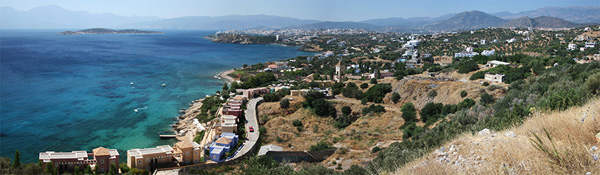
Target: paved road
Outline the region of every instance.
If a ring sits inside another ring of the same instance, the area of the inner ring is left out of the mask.
[[[259,129],[257,111],[256,112],[258,102],[262,101],[264,99],[261,97],[250,100],[247,105],[247,109],[245,112],[245,116],[247,121],[248,121],[245,126],[247,134],[246,133],[247,140],[242,148],[233,158],[234,159],[239,157],[248,153],[252,147],[256,144],[259,138]],[[254,129],[254,132],[250,132],[249,128],[251,125]]]

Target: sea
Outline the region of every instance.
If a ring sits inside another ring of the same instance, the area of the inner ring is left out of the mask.
[[[46,151],[68,151],[85,150],[89,152],[99,146],[119,150],[121,162],[125,162],[126,150],[137,148],[148,148],[167,144],[172,145],[176,140],[162,140],[158,138],[159,133],[170,133],[171,125],[181,108],[188,108],[190,103],[220,90],[225,82],[214,77],[220,72],[247,64],[286,59],[315,53],[298,51],[296,47],[269,45],[242,45],[211,42],[203,37],[216,33],[213,31],[163,30],[164,34],[110,34],[88,35],[55,35],[66,30],[15,30],[1,29],[0,37],[0,156],[13,158],[16,150],[20,150],[21,162],[37,162],[39,153]]]

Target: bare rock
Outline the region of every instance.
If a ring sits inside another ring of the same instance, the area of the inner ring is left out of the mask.
[[[516,137],[517,136],[514,132],[510,131],[506,132],[505,131],[505,136],[508,137]]]
[[[491,131],[488,129],[486,128],[482,130],[477,134],[480,136],[486,136],[491,134]]]

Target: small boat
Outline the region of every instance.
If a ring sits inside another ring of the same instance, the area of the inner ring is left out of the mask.
[[[164,83],[160,86],[165,87],[167,85]]]
[[[135,83],[131,82],[130,81],[130,85],[133,85]]]
[[[136,112],[137,114],[138,110],[137,108],[133,110],[135,111],[133,112]]]

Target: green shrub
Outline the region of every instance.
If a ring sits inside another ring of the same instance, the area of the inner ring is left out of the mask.
[[[350,115],[352,111],[350,107],[348,106],[343,106],[341,110],[344,115]]]
[[[421,119],[423,122],[427,122],[428,120],[433,118],[434,116],[442,114],[442,110],[444,105],[441,103],[437,103],[429,102],[422,108],[420,113],[421,117]],[[436,117],[435,119],[437,119]]]
[[[401,97],[398,92],[394,92],[393,94],[392,92],[392,101],[393,103],[397,103],[401,98]]]
[[[430,98],[435,98],[438,94],[436,90],[432,90],[428,92],[427,96]]]
[[[376,146],[372,148],[371,152],[374,153],[378,152],[382,149],[377,146]]]
[[[320,142],[315,145],[311,145],[309,150],[312,151],[322,151],[326,150],[335,149],[335,147],[333,147],[327,142],[323,140],[320,141]]]
[[[280,107],[284,109],[290,108],[289,107],[290,104],[288,99],[284,99],[280,101]]]
[[[369,113],[381,113],[385,112],[385,108],[383,106],[379,105],[371,104],[369,107],[365,108],[364,107],[362,112],[364,116],[365,115]]]
[[[484,86],[488,86],[491,85],[487,82],[483,82],[482,86],[483,85]]]
[[[416,111],[415,107],[411,102],[404,104],[401,109],[402,115],[400,116],[404,119],[405,123],[412,122],[416,120]]]
[[[371,80],[370,78],[370,83],[373,84],[377,84],[377,78],[372,78]]]
[[[368,102],[381,103],[383,102],[383,98],[384,98],[386,94],[392,91],[391,87],[392,86],[388,83],[384,84],[377,84],[368,89],[363,95],[362,99],[366,99]]]
[[[362,83],[360,86],[361,89],[365,89],[368,88],[368,84],[366,83]]]
[[[463,98],[467,96],[469,94],[464,90],[463,89],[460,93],[461,98]]]
[[[485,93],[481,95],[481,97],[480,101],[484,104],[486,105],[491,104],[495,102],[495,100],[493,96],[487,93]]]

